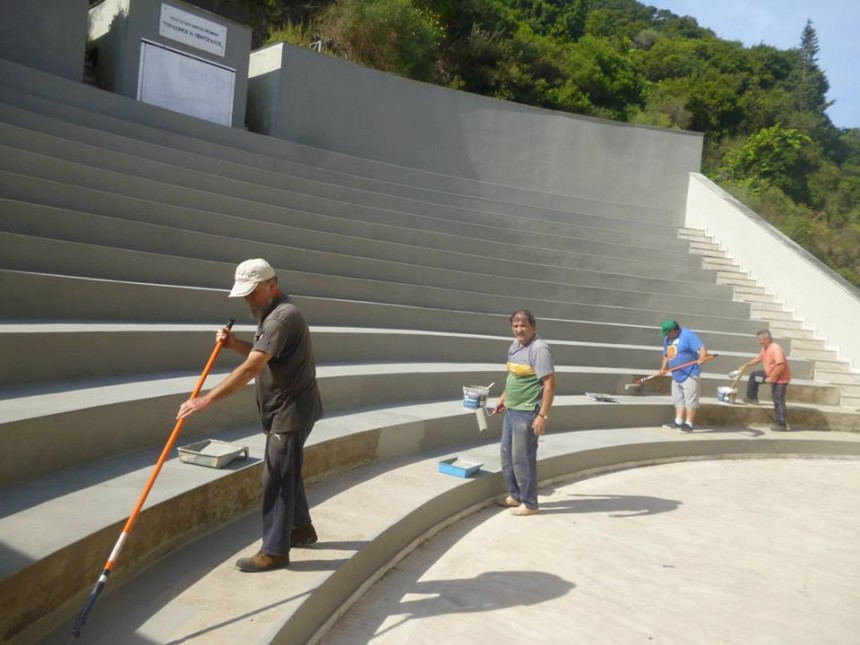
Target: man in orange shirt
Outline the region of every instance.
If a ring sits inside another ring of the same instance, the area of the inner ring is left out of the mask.
[[[776,426],[775,430],[782,431],[786,430],[786,409],[785,398],[788,385],[791,380],[791,370],[782,348],[774,342],[770,331],[765,329],[757,332],[756,337],[762,349],[756,357],[738,368],[742,371],[749,367],[758,363],[763,363],[764,371],[753,371],[749,377],[746,400],[753,403],[757,403],[758,388],[761,383],[770,383],[775,413]]]

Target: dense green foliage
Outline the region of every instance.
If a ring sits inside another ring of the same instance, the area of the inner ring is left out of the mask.
[[[837,129],[826,115],[828,82],[817,62],[819,43],[813,24],[798,25],[798,47],[783,51],[763,44],[751,47],[722,39],[693,20],[629,0],[192,0],[193,4],[227,15],[254,27],[254,46],[281,39],[304,45],[319,42],[324,52],[397,74],[466,91],[546,108],[640,124],[700,131],[706,134],[703,172],[746,203],[850,281],[860,287],[860,129]]]

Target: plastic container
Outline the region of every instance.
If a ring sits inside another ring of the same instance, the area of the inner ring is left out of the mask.
[[[736,398],[737,390],[734,388],[726,386],[720,386],[717,390],[717,398],[718,402],[724,403],[728,403],[733,404]]]
[[[486,406],[489,393],[489,386],[470,385],[463,387],[463,408],[470,410],[477,410]]]
[[[218,440],[203,440],[177,449],[182,462],[214,468],[222,468],[241,455],[246,460],[249,455],[248,446],[239,446],[231,443]]]
[[[438,464],[438,469],[440,473],[446,474],[462,478],[467,478],[477,473],[483,464],[470,461],[456,457],[441,460]]]

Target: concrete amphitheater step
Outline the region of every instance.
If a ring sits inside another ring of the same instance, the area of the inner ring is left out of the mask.
[[[385,461],[320,480],[308,488],[320,542],[310,549],[294,549],[291,569],[260,576],[244,576],[233,569],[233,560],[258,546],[258,517],[254,512],[179,550],[132,578],[134,570],[119,571],[110,592],[103,595],[85,630],[88,638],[113,642],[137,638],[165,642],[228,642],[240,639],[247,643],[307,642],[324,631],[364,589],[434,531],[489,503],[503,492],[495,436],[480,442],[453,444],[403,456],[392,455]],[[571,475],[583,477],[628,467],[690,459],[737,457],[773,458],[789,455],[856,457],[860,452],[858,436],[801,432],[773,433],[752,426],[731,426],[715,434],[705,430],[684,436],[647,426],[551,433],[543,439],[538,461],[543,483]],[[62,609],[19,631],[20,637],[36,637],[53,628],[43,643],[53,643],[69,637],[71,620],[80,608],[83,593],[80,589]],[[436,462],[452,453],[484,463],[479,477],[465,480],[438,474]],[[140,521],[141,541],[151,536],[144,521],[154,524],[162,519],[154,512]],[[97,575],[101,564],[96,555],[78,566]],[[284,598],[272,597],[272,584],[286,587]],[[188,466],[172,463],[173,471],[165,470],[165,478]],[[176,602],[187,608],[180,616],[175,613]],[[212,510],[207,498],[195,506]],[[374,512],[366,512],[369,499]]]
[[[303,270],[312,270],[321,266],[337,268],[346,258],[356,258],[356,277],[360,277],[361,263],[371,261],[406,263],[413,266],[420,276],[425,268],[436,270],[455,270],[518,280],[526,274],[530,279],[555,283],[677,295],[694,291],[700,298],[727,299],[731,294],[730,289],[714,285],[658,279],[634,274],[628,275],[523,262],[517,259],[516,248],[509,247],[511,259],[504,259],[369,239],[360,239],[342,234],[322,233],[275,225],[246,226],[232,234],[218,235],[216,225],[206,232],[184,230],[180,221],[171,226],[143,223],[0,198],[0,206],[4,213],[0,230],[16,234],[140,251],[190,256],[205,259],[219,259],[226,256],[263,255],[272,261],[279,256],[282,267]]]
[[[254,202],[251,208],[237,200],[222,202],[201,193],[199,203],[188,207],[166,203],[154,190],[143,198],[114,193],[109,183],[101,182],[104,190],[0,171],[0,193],[8,199],[116,218],[227,235],[265,239],[270,235],[296,233],[308,238],[315,232],[353,240],[374,240],[491,257],[515,257],[524,262],[543,264],[549,259],[562,266],[575,266],[576,252],[530,247],[521,239],[515,243],[486,239],[486,235],[495,234],[495,229],[461,222],[453,225],[445,221],[404,219],[399,223],[395,213],[382,222],[369,222],[348,218],[336,217]],[[582,266],[617,273],[635,273],[673,280],[715,279],[701,269],[679,275],[673,266],[656,263],[638,263],[620,258],[606,259],[585,251],[579,260],[588,262]],[[603,242],[610,241],[603,229],[583,228],[576,235],[578,240]]]
[[[0,297],[4,298],[4,320],[8,322],[33,320],[127,322],[189,322],[219,324],[231,317],[240,320],[248,315],[243,303],[227,298],[227,290],[94,279],[0,269]],[[365,315],[378,319],[378,313],[388,311],[396,315],[408,311],[415,326],[420,326],[420,319],[415,319],[415,312],[428,311],[454,316],[495,315],[503,318],[516,308],[536,304],[518,299],[513,304],[496,297],[486,309],[474,298],[468,299],[464,307],[458,308],[446,300],[438,307],[425,302],[414,305],[359,300],[354,297],[342,299],[306,296],[299,292],[294,297],[311,321],[339,325],[366,320]],[[542,320],[556,320],[629,326],[658,327],[665,313],[589,307],[568,307],[563,310],[541,302],[535,309]],[[739,334],[754,334],[763,324],[759,321],[702,316],[694,313],[684,315],[684,322],[694,329]],[[286,290],[295,293],[299,285],[286,285]]]
[[[713,276],[701,269],[679,272],[674,265],[596,255],[587,246],[584,252],[528,246],[523,238],[513,242],[485,238],[488,234],[497,237],[496,230],[462,224],[449,232],[340,218],[255,203],[252,208],[239,200],[218,200],[203,192],[186,207],[153,200],[155,194],[161,200],[166,198],[157,183],[151,183],[150,193],[143,198],[114,194],[110,182],[105,182],[105,191],[0,171],[0,193],[7,198],[10,210],[13,203],[18,202],[20,212],[30,203],[32,208],[39,204],[61,210],[67,209],[92,215],[246,239],[256,239],[270,242],[283,239],[305,241],[313,248],[323,246],[332,250],[354,249],[358,255],[374,241],[404,246],[387,248],[419,247],[488,258],[509,258],[541,268],[549,264],[565,268],[700,284],[714,283]],[[189,196],[181,190],[177,195],[185,199]],[[218,211],[203,210],[205,205]]]
[[[443,206],[381,194],[322,185],[293,185],[289,178],[273,173],[254,172],[241,179],[215,174],[208,169],[208,164],[200,164],[207,172],[183,166],[174,161],[170,163],[151,161],[132,154],[120,154],[90,146],[84,143],[57,138],[0,123],[0,139],[7,169],[21,172],[28,167],[16,158],[29,152],[29,158],[50,157],[55,161],[49,169],[54,172],[63,167],[59,161],[101,169],[119,175],[147,179],[165,184],[248,200],[284,205],[331,215],[360,217],[365,211],[370,216],[391,213],[401,213],[416,218],[432,218],[454,226],[463,222],[533,234],[560,235],[575,241],[578,229],[568,230],[568,224],[468,210],[447,205]],[[659,244],[665,248],[664,253],[686,252],[687,244],[680,240],[664,237]],[[638,248],[636,235],[628,232],[619,232],[616,236],[618,245]],[[652,254],[644,256],[654,260],[660,259],[657,251],[651,246]],[[602,222],[591,219],[586,223],[599,228]],[[49,172],[48,163],[42,163],[40,172]],[[570,213],[570,221],[576,223],[579,216]],[[239,166],[235,173],[245,169]]]
[[[86,379],[195,369],[212,343],[217,325],[150,323],[64,323],[32,322],[0,324],[0,354],[7,358],[7,368],[0,371],[0,388],[74,379]],[[311,326],[316,360],[320,364],[356,362],[493,362],[499,360],[511,340],[506,336],[457,331],[447,324],[436,330],[430,321],[420,329],[397,328],[398,320],[392,320],[388,328]],[[554,347],[557,361],[561,364],[649,371],[659,364],[659,332],[648,328],[556,321],[539,321],[540,332]],[[711,352],[721,354],[721,359],[708,367],[713,372],[742,363],[751,348],[750,337],[731,334],[708,333],[706,339]],[[475,315],[480,319],[474,327],[500,333],[508,325],[506,316]],[[51,370],[29,358],[43,351],[54,358]],[[246,336],[251,336],[255,327],[239,323],[233,329]],[[418,310],[415,315],[447,317],[441,312]],[[807,367],[800,361],[797,369],[805,375]],[[216,367],[229,359],[219,357]]]
[[[544,231],[536,231],[530,222],[521,221],[519,226],[489,226],[441,218],[432,218],[403,211],[388,210],[324,198],[301,195],[273,188],[262,187],[196,173],[193,181],[179,181],[188,174],[175,168],[159,167],[157,172],[144,172],[144,163],[130,157],[127,170],[120,173],[112,163],[98,169],[90,164],[69,161],[48,153],[37,153],[27,150],[0,145],[0,170],[147,199],[157,196],[157,200],[187,207],[243,215],[254,211],[258,203],[274,207],[296,209],[334,217],[351,217],[363,221],[388,224],[395,223],[419,229],[429,227],[433,230],[474,236],[499,242],[516,243],[567,252],[571,251],[660,264],[672,263],[679,267],[699,267],[698,259],[680,249],[670,256],[660,248],[584,241],[554,230],[562,226],[554,223]]]
[[[670,215],[663,209],[634,205],[610,203],[489,183],[398,166],[318,149],[220,126],[172,112],[156,110],[128,98],[98,90],[6,61],[0,61],[0,84],[6,88],[14,89],[18,96],[27,95],[27,102],[21,107],[49,115],[70,118],[70,111],[78,118],[86,114],[89,125],[112,126],[115,131],[148,140],[157,135],[162,143],[173,145],[180,141],[191,151],[217,158],[222,158],[214,145],[237,152],[245,151],[348,176],[410,186],[415,185],[424,189],[484,198],[491,196],[501,201],[568,212],[572,209],[613,217],[626,218],[633,227],[639,226],[652,232],[662,218],[669,229]],[[647,223],[635,222],[647,213]]]
[[[175,412],[196,385],[197,375],[189,371],[48,382],[0,390],[0,429],[7,449],[0,454],[0,483],[10,483],[95,460],[138,450],[157,443],[174,424]],[[330,415],[357,407],[441,399],[460,400],[462,385],[495,382],[500,392],[505,375],[501,363],[447,363],[426,361],[419,363],[347,363],[319,366],[317,371],[325,408]],[[554,341],[552,350],[559,365],[557,391],[559,395],[580,395],[590,391],[624,396],[637,374],[634,366],[639,352],[643,375],[652,373],[659,356],[654,349],[587,345]],[[191,418],[185,431],[190,437],[255,420],[251,385],[216,408],[214,414]],[[837,387],[810,382],[798,376],[789,391],[789,403],[810,402],[819,405],[838,405],[840,395]],[[729,383],[725,373],[739,358],[725,355],[712,361],[703,379],[703,395],[715,395],[718,387]],[[670,379],[657,379],[631,392],[668,393]],[[498,338],[487,345],[487,353],[501,356],[507,341]],[[223,365],[210,376],[209,386],[220,381],[232,365]],[[761,398],[765,402],[769,394],[763,388]],[[122,431],[118,433],[117,422],[122,419]],[[201,351],[201,363],[209,354]],[[607,362],[616,362],[618,366],[603,366]]]
[[[409,197],[390,193],[387,183],[358,188],[291,174],[285,169],[272,170],[264,165],[225,161],[222,155],[200,155],[129,138],[124,134],[114,134],[53,119],[0,103],[0,140],[10,145],[35,151],[61,152],[67,159],[116,168],[115,163],[128,164],[128,156],[134,157],[136,166],[145,160],[183,169],[288,191],[398,211],[412,212],[460,221],[465,220],[486,224],[504,223],[510,226],[519,226],[524,219],[538,230],[553,230],[552,221],[565,229],[568,235],[574,236],[582,229],[594,228],[603,230],[609,241],[628,244],[638,234],[657,241],[668,249],[688,247],[669,229],[659,226],[650,231],[631,230],[614,219],[572,212],[545,211],[522,206],[503,208],[499,202],[491,203],[448,193],[433,192]]]
[[[37,273],[47,273],[43,280],[57,280],[56,275],[89,279],[66,283],[81,293],[67,294],[62,300],[69,305],[64,314],[69,318],[143,320],[207,320],[180,314],[175,319],[173,310],[185,306],[194,307],[196,303],[183,302],[187,288],[205,289],[213,304],[218,303],[218,321],[229,311],[240,311],[239,303],[228,303],[214,297],[216,288],[230,282],[238,257],[227,263],[128,251],[0,234],[8,240],[16,241],[0,259],[0,289],[15,291]],[[275,257],[273,263],[286,290],[301,295],[340,299],[349,299],[456,310],[501,313],[524,307],[537,311],[540,317],[656,325],[665,315],[666,298],[657,294],[629,294],[624,292],[519,281],[518,289],[490,276],[438,271],[433,285],[395,281],[402,276],[381,271],[377,276],[367,275],[361,278],[280,269]],[[744,306],[715,300],[678,298],[673,301],[673,308],[686,301],[684,320],[692,328],[741,332],[748,321]],[[33,294],[17,295],[4,314],[8,318],[51,316],[49,303]],[[119,302],[92,303],[92,311],[74,301],[96,285],[107,288],[107,283],[119,280],[128,287],[128,296],[119,296]],[[146,284],[151,284],[150,289],[163,289],[161,301],[172,301],[170,309],[145,313],[147,303],[128,302],[133,291],[147,290]],[[616,304],[597,304],[602,294],[606,300],[615,300]],[[436,285],[447,279],[453,280],[450,287]],[[51,255],[33,256],[34,250]]]

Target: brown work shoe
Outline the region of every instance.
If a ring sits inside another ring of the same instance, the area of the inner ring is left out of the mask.
[[[291,547],[305,547],[315,543],[318,541],[318,536],[312,524],[306,526],[294,528],[291,533]]]
[[[261,550],[253,556],[239,559],[235,565],[242,571],[247,572],[261,572],[286,567],[288,566],[290,561],[289,554],[277,555],[271,555],[266,553]]]
[[[515,516],[527,516],[534,515],[539,513],[539,508],[528,508],[525,504],[521,504],[515,508],[511,509],[510,513]]]

